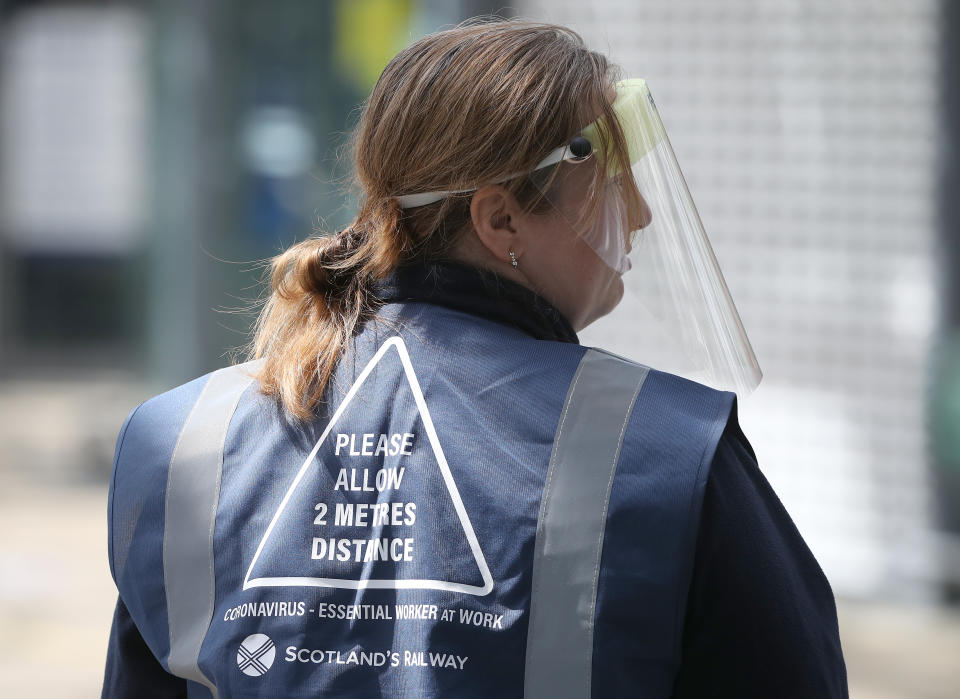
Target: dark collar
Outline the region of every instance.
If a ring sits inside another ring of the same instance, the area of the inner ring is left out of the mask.
[[[384,303],[408,301],[425,302],[472,314],[520,329],[538,339],[575,343],[579,341],[573,328],[557,309],[539,295],[527,288],[489,271],[458,263],[446,261],[400,267],[390,276],[374,285],[373,292]]]

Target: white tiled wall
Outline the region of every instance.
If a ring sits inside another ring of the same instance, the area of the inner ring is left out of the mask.
[[[910,597],[927,595],[937,570],[929,536],[930,503],[924,430],[925,371],[936,307],[933,278],[937,85],[937,3],[932,0],[761,1],[757,0],[554,0],[519,4],[521,16],[564,23],[580,31],[590,46],[608,53],[631,76],[646,77],[765,374],[761,387],[741,405],[741,421],[764,470],[822,565],[838,594]]]

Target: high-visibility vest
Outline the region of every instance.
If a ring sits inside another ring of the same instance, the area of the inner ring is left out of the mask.
[[[253,363],[221,369],[145,402],[129,416],[118,441],[109,505],[111,570],[122,598],[152,653],[172,674],[189,679],[190,696],[505,697],[670,696],[678,667],[684,614],[704,489],[716,445],[734,407],[735,396],[580,345],[539,340],[483,318],[427,304],[391,304],[352,341],[314,422],[298,425],[256,387]]]

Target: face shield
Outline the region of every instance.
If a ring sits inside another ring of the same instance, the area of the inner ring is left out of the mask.
[[[565,219],[605,264],[621,276],[625,293],[616,308],[581,332],[582,340],[653,368],[676,374],[745,397],[758,385],[763,375],[677,162],[649,90],[644,80],[632,79],[615,83],[616,95],[612,108],[624,138],[625,153],[617,153],[608,129],[598,120],[582,129],[581,134],[545,157],[529,176],[559,213],[570,209],[570,189],[561,182],[582,167],[596,187],[585,199],[590,210]],[[454,192],[436,192],[398,197],[403,208],[428,204]],[[640,207],[635,202],[634,182],[640,195]],[[623,168],[628,162],[633,183]]]
[[[746,396],[760,383],[762,373],[651,96],[644,80],[635,79],[618,82],[613,109],[625,139],[634,182],[645,205],[642,212],[630,221],[622,188],[628,186],[610,146],[596,121],[581,132],[609,178],[599,214],[582,236],[600,258],[623,277],[624,297],[614,310],[582,332],[584,343],[598,345],[646,365]]]

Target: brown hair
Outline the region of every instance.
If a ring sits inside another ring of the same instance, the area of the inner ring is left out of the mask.
[[[625,174],[631,171],[622,133],[607,98],[613,70],[604,55],[588,50],[577,33],[562,26],[515,20],[472,20],[455,28],[426,36],[399,53],[385,68],[368,98],[352,140],[356,182],[363,196],[353,224],[335,235],[315,235],[293,246],[272,260],[272,291],[256,324],[252,348],[254,357],[266,359],[258,376],[263,391],[280,399],[288,411],[299,419],[309,419],[323,396],[333,370],[352,335],[377,311],[378,304],[369,287],[403,263],[448,256],[460,235],[470,229],[470,192],[427,205],[402,211],[395,196],[440,190],[473,190],[484,184],[500,182],[533,212],[544,205],[541,191],[525,176],[547,153],[568,141],[600,111],[602,134]],[[632,211],[641,205],[627,196]]]

